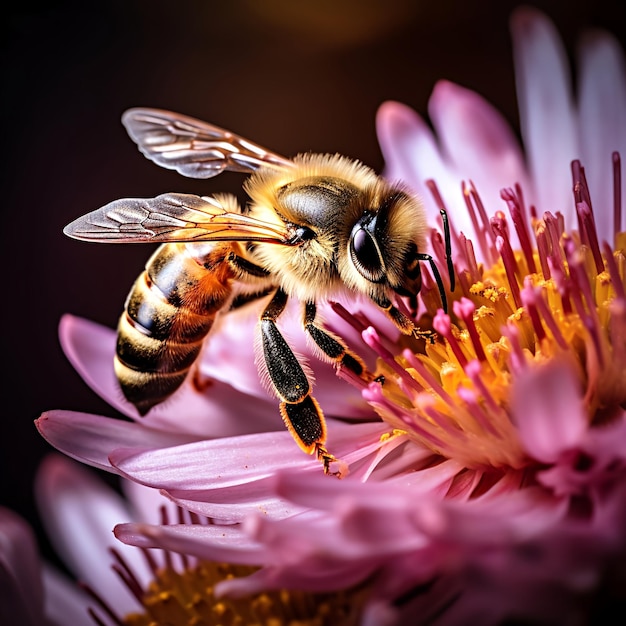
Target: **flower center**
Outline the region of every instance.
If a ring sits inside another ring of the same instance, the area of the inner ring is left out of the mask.
[[[154,579],[140,597],[146,612],[127,615],[122,622],[127,626],[153,626],[157,624],[170,624],[174,626],[219,625],[264,626],[303,625],[317,626],[336,624],[357,624],[356,616],[348,593],[326,594],[314,594],[297,591],[285,591],[267,592],[244,598],[215,598],[213,591],[214,585],[222,579],[251,575],[255,569],[250,567],[203,562],[179,572],[170,567],[158,570]]]
[[[122,581],[134,596],[142,610],[120,617],[93,589],[85,588],[99,606],[88,611],[97,626],[112,624],[116,626],[314,626],[357,625],[367,590],[364,586],[331,593],[311,593],[300,591],[268,591],[243,597],[215,597],[215,585],[224,580],[252,575],[259,568],[201,561],[179,554],[180,566],[174,566],[175,555],[163,549],[164,565],[158,566],[151,552],[141,548],[151,568],[153,576],[148,586],[142,586],[133,570],[117,550],[110,551],[116,562],[113,567]]]
[[[411,346],[396,357],[389,353],[372,327],[363,334],[365,341],[379,353],[385,385],[372,384],[363,392],[385,421],[406,432],[409,438],[443,456],[458,461],[470,468],[523,468],[532,463],[522,447],[511,412],[511,389],[517,373],[553,358],[566,359],[578,376],[590,425],[606,422],[626,403],[626,299],[624,293],[626,234],[618,231],[621,218],[619,203],[616,199],[615,236],[613,247],[599,243],[583,169],[577,161],[572,167],[579,230],[567,233],[562,215],[548,213],[528,220],[520,188],[503,190],[519,244],[514,248],[505,216],[500,212],[489,221],[474,187],[464,187],[465,200],[477,223],[477,242],[485,263],[477,263],[473,243],[461,234],[455,234],[457,289],[449,298],[455,300],[449,316],[438,310],[435,282],[426,275],[422,295],[426,310],[441,340],[432,345]],[[433,249],[443,263],[441,239],[433,233]],[[431,188],[442,209],[443,204],[433,184]],[[613,157],[619,173],[619,157]]]

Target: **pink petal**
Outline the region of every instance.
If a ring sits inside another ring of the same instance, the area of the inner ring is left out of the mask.
[[[518,142],[506,120],[494,107],[476,93],[447,81],[438,81],[429,100],[429,113],[445,151],[460,180],[473,182],[489,215],[505,207],[499,193],[503,187],[513,187],[518,182],[525,190],[528,186],[523,156]],[[453,214],[452,219],[456,222],[457,215]]]
[[[112,535],[113,526],[121,520],[129,520],[130,514],[124,502],[116,492],[99,480],[87,469],[59,455],[52,455],[43,460],[37,475],[35,488],[39,508],[47,533],[57,552],[78,579],[85,582],[98,592],[111,606],[115,606],[120,615],[138,609],[137,602],[109,565],[113,562],[109,550],[112,546],[120,552],[142,581],[147,582],[151,574],[140,553],[119,544]]]
[[[69,580],[66,576],[49,566],[44,566],[43,577],[45,596],[45,613],[47,617],[53,624],[77,626],[93,626],[94,623],[87,610],[94,605],[93,599],[82,591],[75,580]]]
[[[520,122],[524,146],[529,162],[529,168],[535,187],[534,191],[529,189],[527,196],[530,203],[535,203],[539,212],[550,211],[554,213],[560,210],[566,217],[566,226],[572,228],[575,224],[570,167],[571,160],[581,157],[567,56],[554,26],[540,11],[525,6],[514,13],[511,23],[514,48],[515,74],[520,115]]]
[[[134,480],[181,496],[183,492],[202,492],[208,490],[229,488],[261,480],[274,474],[280,470],[321,472],[321,464],[315,459],[302,453],[287,430],[273,433],[264,433],[192,443],[175,447],[150,450],[115,449],[110,456],[111,463],[123,473]],[[356,446],[355,441],[366,441],[375,446],[380,445],[378,440],[387,427],[378,423],[350,425],[329,421],[328,430],[333,453],[341,459],[350,460],[352,454],[357,461],[363,454],[364,445]]]
[[[604,33],[595,33],[585,38],[580,51],[580,79],[579,84],[581,156],[590,190],[599,237],[611,243],[613,235],[613,181],[611,153],[619,150],[623,164],[626,159],[626,71],[622,49],[614,38]],[[622,184],[622,207],[626,206],[626,185]]]
[[[45,622],[43,611],[44,600],[41,567],[34,533],[26,521],[9,509],[0,507],[0,624],[22,624],[26,626],[43,626]]]
[[[196,558],[235,564],[261,565],[272,560],[272,554],[263,546],[245,536],[238,525],[153,525],[128,523],[115,526],[115,537],[126,544],[146,548],[159,548],[196,556]]]
[[[123,398],[113,370],[113,358],[115,351],[115,331],[81,318],[66,315],[62,318],[59,329],[60,339],[65,354],[86,383],[112,406],[124,414],[149,426],[207,436],[220,436],[267,430],[276,424],[277,407],[275,402],[256,400],[254,412],[249,410],[250,397],[234,390],[229,383],[217,380],[207,381],[207,390],[201,393],[188,381],[167,401],[153,409],[145,418],[141,418],[134,407]]]
[[[512,402],[512,410],[522,443],[530,456],[542,462],[551,463],[555,462],[563,452],[580,445],[587,428],[587,421],[579,382],[568,364],[554,359],[542,366],[530,367],[516,377]]]
[[[349,588],[370,577],[376,569],[377,564],[361,563],[357,564],[325,559],[321,563],[315,558],[310,561],[305,560],[297,563],[278,567],[266,567],[247,577],[227,579],[219,582],[216,586],[215,591],[217,596],[240,597],[253,593],[258,593],[268,589],[292,589],[315,592],[331,591]]]
[[[473,228],[466,209],[461,190],[461,181],[450,163],[446,161],[428,125],[420,116],[407,106],[396,102],[386,102],[379,109],[376,120],[378,138],[385,161],[385,176],[394,181],[402,181],[417,193],[423,202],[429,223],[434,226],[440,212],[426,184],[427,180],[434,179],[447,207],[449,215],[457,230],[473,235]]]
[[[158,448],[174,446],[197,440],[191,435],[161,431],[123,420],[69,411],[55,410],[44,413],[35,423],[41,435],[53,446],[73,458],[107,471],[112,469],[108,457],[113,449],[136,447],[147,448],[154,447]]]

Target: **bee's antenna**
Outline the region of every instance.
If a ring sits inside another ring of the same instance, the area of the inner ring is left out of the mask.
[[[450,291],[453,292],[455,288],[455,274],[451,254],[451,239],[449,223],[446,209],[440,209],[444,232],[445,250],[446,259],[450,282]]]
[[[447,299],[443,282],[439,271],[436,265],[432,256],[428,254],[424,253],[418,253],[417,258],[421,261],[427,261],[430,265],[431,270],[436,281],[442,302],[442,307],[445,313],[448,313]]]

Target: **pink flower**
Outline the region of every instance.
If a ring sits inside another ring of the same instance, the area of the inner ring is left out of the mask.
[[[626,81],[622,54],[611,37],[599,32],[583,41],[578,99],[573,99],[565,56],[553,26],[541,13],[526,8],[513,15],[513,31],[520,110],[527,160],[503,118],[477,94],[447,82],[437,84],[429,105],[437,137],[417,115],[399,103],[385,103],[379,113],[378,130],[388,175],[412,186],[422,197],[433,224],[440,208],[447,208],[452,224],[457,284],[449,314],[440,311],[433,278],[425,273],[420,321],[431,321],[441,340],[431,345],[401,338],[372,309],[353,302],[327,311],[328,323],[366,358],[378,355],[377,370],[386,382],[373,382],[356,398],[354,390],[320,365],[315,393],[328,414],[331,450],[349,466],[350,474],[341,482],[322,475],[316,462],[302,455],[286,431],[274,432],[268,399],[250,367],[219,347],[248,342],[252,321],[234,318],[212,339],[202,369],[212,382],[206,392],[189,386],[153,417],[127,422],[54,410],[38,420],[39,431],[57,448],[78,459],[164,493],[181,508],[212,520],[212,524],[118,524],[114,534],[125,543],[180,552],[203,560],[260,566],[253,575],[219,582],[215,592],[229,597],[283,588],[321,592],[366,588],[361,623],[497,624],[507,621],[577,624],[602,616],[603,609],[624,604],[620,584],[626,547],[626,348],[625,241],[621,212],[625,199],[618,153],[626,154]],[[108,332],[68,317],[61,327],[63,347],[86,380],[115,406],[137,418],[115,393],[110,364],[114,341]],[[429,243],[440,265],[444,265],[442,239],[434,230]]]
[[[119,616],[138,611],[141,607],[114,569],[122,564],[131,569],[139,582],[145,584],[155,576],[140,552],[116,541],[111,532],[111,527],[121,519],[159,522],[159,507],[175,508],[156,492],[134,484],[124,483],[127,498],[123,498],[81,465],[59,455],[51,455],[45,458],[38,470],[36,482],[36,493],[41,518],[55,549],[70,572],[97,595],[107,606],[116,607]],[[40,559],[34,535],[25,521],[8,509],[0,509],[0,558],[3,580],[0,604],[0,623],[24,626],[59,625],[93,626],[95,622],[90,615],[91,610],[101,617],[103,612],[92,597],[56,568]],[[155,563],[164,564],[160,555],[155,555]]]

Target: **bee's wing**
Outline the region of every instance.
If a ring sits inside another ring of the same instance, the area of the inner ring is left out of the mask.
[[[164,168],[177,170],[180,174],[194,178],[209,178],[226,170],[239,172],[250,173],[262,167],[285,169],[294,167],[291,161],[237,135],[221,128],[190,117],[163,110],[147,108],[134,108],[126,111],[121,118],[130,136],[137,144],[140,150],[145,156]]]
[[[212,197],[202,197],[194,195],[170,193],[147,199],[133,198],[116,200],[75,220],[64,228],[64,233],[73,238],[86,241],[120,243],[146,243],[212,241],[247,241],[266,242],[288,245],[290,234],[285,226],[271,224],[225,208],[221,201]]]

